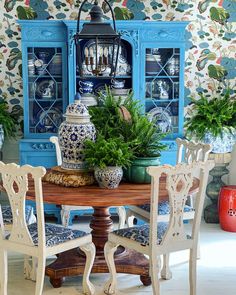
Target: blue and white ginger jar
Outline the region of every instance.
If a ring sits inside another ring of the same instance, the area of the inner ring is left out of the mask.
[[[90,122],[90,116],[88,110],[84,104],[82,104],[80,100],[75,100],[75,102],[71,104],[67,107],[65,115],[66,119],[60,126],[58,132],[59,143],[61,151],[62,157],[62,163],[61,168],[65,169],[85,171],[87,170],[87,165],[84,159],[84,141],[88,139],[95,140],[96,132],[94,124]]]

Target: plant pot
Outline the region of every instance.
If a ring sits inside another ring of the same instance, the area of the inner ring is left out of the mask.
[[[124,177],[126,181],[134,183],[151,183],[151,179],[150,175],[147,174],[146,169],[149,166],[159,166],[160,164],[160,158],[158,157],[142,157],[135,159],[132,163],[130,167],[124,169]]]
[[[96,179],[100,187],[105,188],[113,189],[118,187],[121,180],[123,176],[123,172],[122,167],[113,166],[109,166],[107,167],[102,169],[97,167],[94,170],[95,179]]]
[[[236,137],[235,136],[235,132],[232,132],[232,133],[227,130],[226,130],[221,133],[223,134],[216,137],[214,136],[210,133],[209,132],[205,134],[204,141],[206,143],[211,144],[212,148],[212,153],[228,153],[232,152]]]

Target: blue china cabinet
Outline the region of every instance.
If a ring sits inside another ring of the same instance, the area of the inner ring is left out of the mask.
[[[67,105],[74,101],[75,94],[81,91],[81,82],[90,81],[93,85],[93,96],[104,90],[104,85],[112,85],[112,81],[107,68],[101,76],[93,76],[88,67],[84,67],[83,77],[80,77],[76,67],[75,47],[73,37],[76,31],[76,21],[64,20],[53,21],[24,20],[19,22],[22,34],[22,59],[24,106],[24,137],[20,142],[20,164],[42,165],[49,167],[56,165],[55,148],[49,141],[49,137],[57,134],[58,128],[63,119],[63,114]],[[167,135],[164,141],[169,148],[161,154],[161,163],[175,164],[176,147],[175,138],[183,136],[184,80],[185,30],[187,22],[124,21],[123,21],[116,21],[117,29],[121,34],[122,41],[119,56],[116,80],[123,81],[125,89],[133,89],[134,97],[141,102],[143,109]],[[85,51],[84,57],[92,55],[94,43],[90,41],[82,45]],[[45,209],[48,214],[54,214],[60,219],[59,214],[60,208],[48,204]],[[103,54],[106,50],[109,59],[109,44],[105,42],[100,44]]]

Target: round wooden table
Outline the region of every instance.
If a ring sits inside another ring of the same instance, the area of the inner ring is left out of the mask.
[[[77,188],[65,187],[43,182],[43,196],[44,202],[62,205],[68,205],[91,206],[94,210],[93,217],[90,223],[91,232],[93,241],[96,247],[96,255],[92,271],[94,273],[107,273],[108,271],[104,256],[104,246],[108,238],[108,234],[112,231],[113,223],[109,211],[109,206],[139,205],[151,202],[150,201],[151,184],[143,184],[121,183],[117,189],[103,189],[96,186],[86,186]],[[61,287],[64,277],[84,274],[85,256],[77,248],[69,251],[61,253],[55,261],[46,267],[46,275],[50,276],[50,281],[53,287]],[[141,282],[145,285],[150,285],[151,281],[149,274],[149,267],[148,260],[142,254],[120,247],[115,254],[116,269],[118,273],[127,273],[140,275]],[[160,184],[159,200],[166,200],[169,195],[165,189],[165,177],[162,177]],[[29,190],[27,194],[27,199],[31,200],[35,200],[35,196],[33,183],[30,181],[29,186]],[[198,182],[196,179],[192,188],[191,192],[197,191]]]

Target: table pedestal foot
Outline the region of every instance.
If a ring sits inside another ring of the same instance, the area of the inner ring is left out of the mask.
[[[144,286],[150,286],[151,284],[151,277],[149,276],[145,276],[141,275],[140,277],[140,281],[142,282]]]
[[[62,277],[63,278],[58,278],[56,279],[50,278],[50,282],[53,287],[56,288],[60,288],[61,287],[63,282],[64,282],[64,278]]]
[[[46,275],[50,277],[50,281],[53,287],[56,288],[60,287],[62,285],[64,277],[80,275],[84,273],[85,257],[79,253],[78,249],[74,249],[66,252],[61,253],[59,257],[51,264],[46,267]],[[133,250],[126,249],[123,255],[115,255],[115,261],[117,273],[135,274],[140,276],[140,279],[145,286],[151,285],[151,279],[149,276],[149,261],[144,255],[137,252]],[[94,264],[92,269],[92,273],[108,273],[109,271],[104,257],[100,256],[95,258]]]

